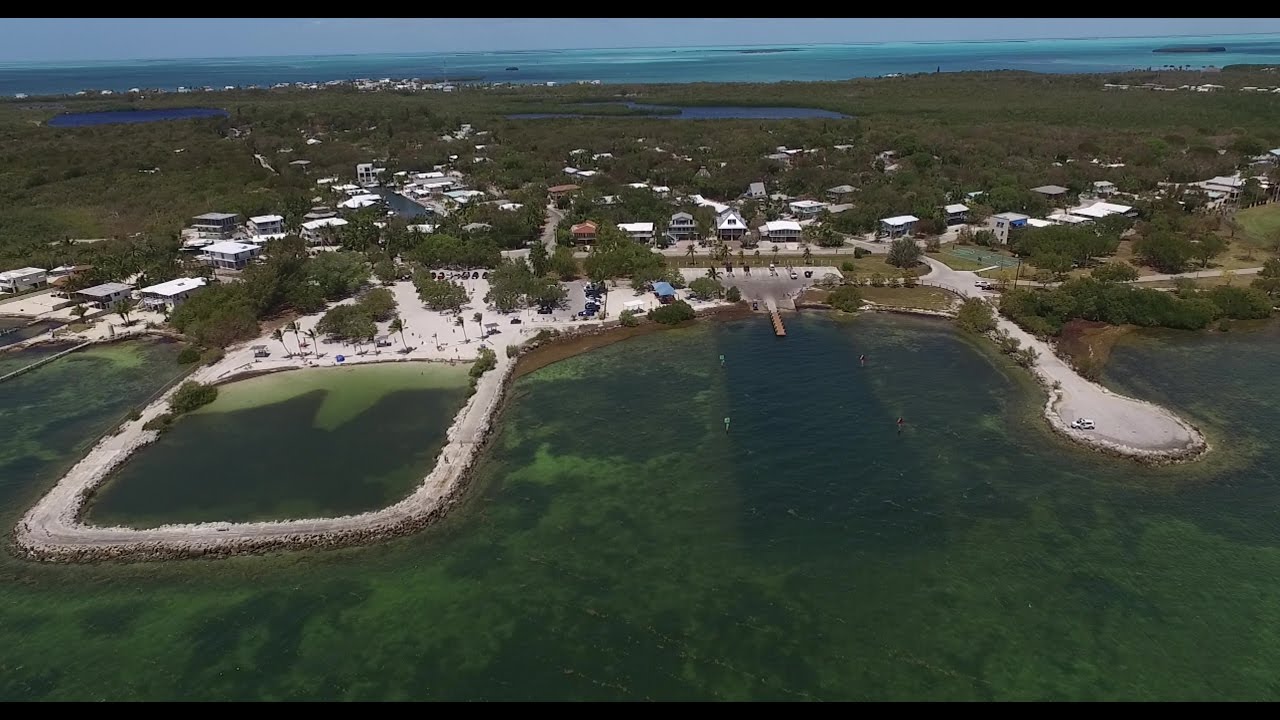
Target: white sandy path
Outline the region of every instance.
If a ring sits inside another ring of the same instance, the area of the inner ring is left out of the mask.
[[[1194,455],[1208,447],[1203,436],[1189,423],[1170,411],[1155,404],[1120,395],[1082,377],[1053,352],[1051,347],[997,314],[998,327],[1020,341],[1023,347],[1032,347],[1038,352],[1038,360],[1033,370],[1051,394],[1045,411],[1046,417],[1056,430],[1082,443],[1129,456],[1154,460]],[[979,278],[975,273],[956,271],[931,258],[924,258],[932,271],[922,279],[940,284],[967,297],[992,298],[992,294],[976,288],[974,284]],[[1068,424],[1080,416],[1094,420],[1097,428],[1092,431],[1072,430]]]

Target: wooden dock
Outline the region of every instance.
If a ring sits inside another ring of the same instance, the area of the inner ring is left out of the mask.
[[[770,317],[772,322],[775,335],[779,337],[786,337],[786,331],[777,308],[770,308]]]

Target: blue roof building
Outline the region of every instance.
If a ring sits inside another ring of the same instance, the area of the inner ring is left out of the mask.
[[[654,291],[661,301],[665,302],[673,299],[677,296],[675,290],[670,283],[663,281],[653,283]]]

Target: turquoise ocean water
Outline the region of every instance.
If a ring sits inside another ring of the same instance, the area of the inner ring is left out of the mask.
[[[1225,36],[1017,40],[970,42],[912,42],[734,47],[635,48],[627,49],[300,56],[53,63],[0,63],[0,95],[72,93],[85,90],[239,86],[368,78],[470,79],[476,81],[526,83],[593,81],[608,83],[757,82],[834,80],[899,73],[1012,69],[1051,73],[1094,73],[1173,65],[1194,67],[1280,63],[1280,34]],[[1157,54],[1151,51],[1167,45],[1206,45],[1226,46],[1226,53]]]

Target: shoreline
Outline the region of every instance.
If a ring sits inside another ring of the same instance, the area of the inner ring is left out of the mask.
[[[94,493],[133,453],[160,438],[160,433],[140,429],[146,421],[167,410],[168,400],[181,384],[173,384],[143,410],[137,420],[128,420],[107,433],[30,508],[12,530],[13,550],[26,559],[51,562],[142,561],[221,557],[293,549],[332,548],[370,543],[414,533],[442,518],[469,486],[470,472],[491,435],[495,418],[500,416],[507,389],[516,378],[564,358],[633,337],[669,328],[649,321],[633,329],[617,325],[576,328],[533,346],[527,339],[514,359],[498,353],[498,366],[483,375],[446,432],[447,440],[428,474],[405,498],[387,507],[354,515],[238,523],[222,521],[165,525],[146,529],[94,526],[81,521]],[[272,373],[337,365],[250,368],[209,379],[211,384],[220,385]],[[707,308],[695,318],[735,318],[751,312],[744,303]],[[364,359],[363,364],[394,362],[429,362],[458,364],[452,360],[388,356]]]

